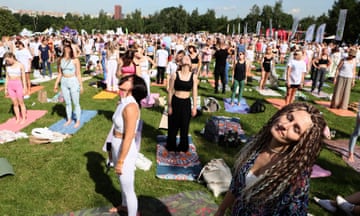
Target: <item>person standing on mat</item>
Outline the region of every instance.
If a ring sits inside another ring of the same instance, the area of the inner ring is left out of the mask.
[[[296,92],[300,87],[301,89],[304,82],[304,78],[307,71],[307,69],[306,71],[307,66],[303,58],[303,52],[300,50],[296,50],[293,55],[294,55],[294,59],[290,60],[287,66],[287,71],[286,76],[287,74],[286,82],[286,86],[287,88],[285,100],[285,105],[292,103],[295,99]]]
[[[232,87],[231,106],[235,105],[234,104],[234,100],[238,88],[239,91],[238,96],[238,106],[240,106],[240,104],[243,92],[244,87],[247,81],[247,76],[250,72],[250,67],[251,63],[246,61],[244,52],[239,52],[238,55],[238,60],[234,61],[233,65],[235,65],[233,70],[232,77],[232,82],[233,86]]]
[[[171,74],[170,79],[168,98],[168,134],[166,148],[169,151],[184,152],[188,152],[189,146],[188,137],[189,127],[191,116],[196,116],[197,110],[197,95],[198,91],[197,86],[198,84],[197,75],[191,72],[191,61],[189,56],[184,56],[181,61],[180,68],[176,73]],[[180,142],[177,146],[176,139],[176,138],[179,129],[180,131]],[[191,104],[190,94],[192,94],[192,100],[193,104]]]
[[[13,105],[13,110],[15,114],[16,122],[22,124],[26,121],[26,109],[23,97],[27,93],[27,89],[24,66],[19,62],[17,60],[15,56],[12,52],[7,52],[4,56],[4,60],[6,64],[6,69],[5,92],[5,96],[9,96],[12,101]]]
[[[215,62],[214,76],[215,80],[215,88],[214,93],[217,94],[218,92],[218,84],[219,78],[221,79],[222,87],[222,91],[223,95],[225,93],[226,85],[225,69],[226,65],[226,61],[229,54],[229,50],[225,43],[224,39],[218,39],[218,43],[217,48],[214,54]]]
[[[327,74],[330,66],[331,64],[331,60],[329,55],[328,54],[327,48],[323,48],[320,56],[312,61],[312,64],[313,66],[316,70],[316,74],[313,78],[312,83],[311,92],[313,92],[318,84],[318,90],[317,92],[320,96],[321,89],[325,80]]]
[[[349,142],[348,159],[349,162],[354,162],[354,151],[357,140],[360,134],[360,101],[359,104],[357,115],[355,127],[352,134],[351,135]]]
[[[140,215],[137,213],[138,205],[138,201],[135,192],[134,184],[135,172],[135,164],[138,152],[136,146],[135,139],[135,135],[139,123],[140,117],[141,100],[147,96],[147,88],[144,80],[135,74],[122,77],[119,83],[119,90],[121,99],[112,117],[114,129],[112,143],[111,145],[112,157],[115,167],[115,171],[118,177],[122,191],[121,192],[121,198],[122,202],[119,206],[111,208],[109,211],[112,213],[123,212],[127,212],[129,216],[133,216]]]
[[[235,163],[235,170],[229,190],[225,196],[215,215],[216,216],[224,216],[226,209],[232,206],[232,215],[236,216],[241,215],[306,215],[308,208],[309,184],[312,167],[316,160],[322,147],[322,140],[325,135],[326,122],[323,116],[317,108],[307,103],[300,102],[287,105],[275,113],[259,132],[239,153]]]
[[[61,89],[64,99],[66,106],[66,118],[67,120],[64,126],[70,125],[72,121],[72,102],[74,105],[74,110],[76,122],[73,128],[76,128],[80,126],[81,109],[79,99],[80,101],[80,95],[83,91],[82,79],[81,78],[80,63],[79,59],[75,57],[70,41],[64,41],[63,44],[64,48],[63,49],[63,54],[58,60],[57,66],[58,70],[58,76],[55,82],[54,89],[54,93],[58,92],[58,85],[61,80]]]
[[[266,51],[262,59],[261,70],[262,68],[260,84],[259,89],[262,90],[265,88],[266,82],[267,81],[272,70],[272,66],[273,68],[275,64],[274,56],[272,52],[272,49],[270,45],[269,44],[266,48]]]

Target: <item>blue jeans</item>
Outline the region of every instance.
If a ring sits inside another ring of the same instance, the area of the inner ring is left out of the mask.
[[[351,136],[349,143],[349,151],[350,153],[354,153],[355,144],[356,144],[358,137],[360,134],[360,113],[357,114],[356,124],[355,128]]]
[[[41,71],[42,76],[45,76],[46,74],[46,67],[47,67],[49,72],[49,76],[52,77],[51,63],[50,63],[47,58],[46,60],[44,59],[41,64],[42,72]]]
[[[79,103],[80,91],[80,85],[78,80],[76,76],[68,78],[62,77],[61,82],[61,88],[66,106],[66,110],[67,120],[73,119],[72,118],[72,102],[74,105],[75,120],[80,120],[81,114],[81,108]]]

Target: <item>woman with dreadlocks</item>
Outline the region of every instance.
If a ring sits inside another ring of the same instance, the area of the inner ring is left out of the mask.
[[[275,114],[249,144],[240,152],[235,164],[235,170],[230,188],[215,215],[220,216],[224,215],[227,208],[232,207],[232,215],[236,216],[259,215],[307,215],[309,186],[309,180],[313,165],[321,149],[321,143],[326,126],[326,122],[318,109],[311,105],[306,103],[293,103],[284,107]]]

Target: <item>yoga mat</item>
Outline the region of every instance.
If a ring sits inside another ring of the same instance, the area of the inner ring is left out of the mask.
[[[274,106],[275,108],[280,109],[284,106],[285,106],[285,101],[284,99],[276,98],[266,98],[265,100]]]
[[[326,148],[327,148],[341,155],[343,160],[350,166],[358,172],[360,172],[360,146],[355,145],[354,152],[354,162],[349,162],[348,160],[349,144],[349,140],[347,139],[343,139],[331,140],[325,139],[324,141]]]
[[[79,129],[81,129],[83,125],[89,121],[98,114],[96,110],[82,110],[81,115],[80,122],[80,126],[74,129],[75,121],[72,121],[71,125],[65,126],[64,125],[66,121],[66,119],[65,118],[60,120],[49,127],[50,130],[64,134],[72,134],[76,133]]]
[[[352,111],[349,110],[337,109],[330,108],[330,103],[332,102],[328,101],[313,101],[317,104],[324,106],[328,110],[336,115],[344,117],[356,117],[356,113]]]
[[[234,113],[247,114],[249,110],[249,106],[246,102],[245,98],[241,98],[240,103],[240,107],[238,104],[238,100],[236,99],[234,100],[234,104],[235,105],[231,106],[231,99],[229,98],[224,98],[224,103],[225,111],[232,113]]]
[[[141,120],[140,119],[136,134],[135,135],[135,140],[136,146],[138,151],[140,151],[141,141],[142,135],[143,121]],[[102,150],[105,152],[107,152],[107,147],[106,149],[107,143],[112,143],[113,135],[114,126],[113,124],[108,134],[103,146]]]
[[[58,74],[57,73],[53,73],[51,78],[47,75],[44,77],[41,76],[41,77],[34,79],[31,80],[31,83],[36,85],[41,83],[46,82],[51,80],[56,79]]]
[[[331,175],[331,171],[324,169],[318,165],[314,164],[312,168],[311,178],[314,178],[327,177]]]
[[[114,99],[117,95],[116,93],[112,92],[104,91],[102,91],[97,94],[93,96],[93,99]]]
[[[304,86],[309,87],[313,86],[312,85],[312,80],[304,80]]]
[[[160,94],[158,93],[151,93],[150,96],[149,101],[147,101],[147,98],[144,98],[141,102],[141,106],[145,108],[148,108],[153,107],[157,99],[159,98]]]
[[[260,90],[258,86],[256,86],[255,89],[260,94],[264,96],[277,96],[281,97],[282,95],[276,91],[275,91],[271,89],[267,88]]]
[[[1,78],[3,79],[0,79],[0,84],[4,84],[5,83],[5,79]]]
[[[92,76],[84,76],[86,77],[81,77],[82,82],[88,81],[89,80],[93,78]]]
[[[13,117],[7,120],[5,123],[1,124],[0,125],[0,130],[9,130],[15,132],[17,132],[28,126],[35,121],[43,116],[47,113],[47,110],[27,110],[25,122],[23,124],[17,123],[15,117]]]
[[[189,150],[187,153],[181,152],[177,153],[173,152],[168,152],[165,147],[166,143],[167,136],[163,135],[157,135],[157,145],[156,162],[157,160],[156,177],[161,179],[176,180],[186,180],[191,181],[195,181],[200,172],[202,167],[197,154],[195,145],[193,144],[191,136],[188,136],[189,142]],[[179,142],[179,137],[177,137],[177,142]]]
[[[168,116],[166,111],[164,111],[162,115],[161,120],[159,124],[159,129],[166,129],[167,131],[168,127]]]
[[[304,100],[308,99],[307,98],[307,97],[302,91],[298,90],[297,90],[295,94],[295,98],[300,99],[300,98]],[[278,87],[278,89],[286,94],[287,88],[282,86],[283,87]]]
[[[308,92],[315,97],[319,98],[330,99],[330,94],[326,93],[327,92],[320,91],[320,94],[317,93],[317,89],[316,89],[312,92],[311,93],[311,88],[303,88],[303,91],[304,89],[307,93]]]
[[[0,91],[4,90],[5,88],[6,87],[2,86],[0,87]]]
[[[159,84],[155,82],[151,82],[151,86],[158,86],[163,87],[167,85],[167,81],[165,78],[163,84]]]
[[[4,176],[5,175],[15,175],[15,173],[14,173],[12,165],[10,164],[6,158],[0,158],[0,177]]]
[[[200,191],[186,191],[180,193],[163,197],[158,199],[153,197],[138,196],[138,203],[139,205],[138,210],[142,216],[204,216],[213,215],[216,211],[218,207],[213,198],[210,194]],[[87,209],[83,209],[78,211],[74,211],[63,214],[59,214],[56,216],[118,216],[118,213],[109,213],[110,206],[106,206],[104,207],[100,207]]]
[[[35,86],[31,86],[29,94],[30,95],[43,89],[44,89],[44,86],[36,85]]]

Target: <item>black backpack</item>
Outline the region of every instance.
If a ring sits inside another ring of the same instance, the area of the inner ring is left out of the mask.
[[[250,106],[249,113],[256,113],[265,112],[266,107],[265,106],[264,102],[261,100],[257,100]]]

